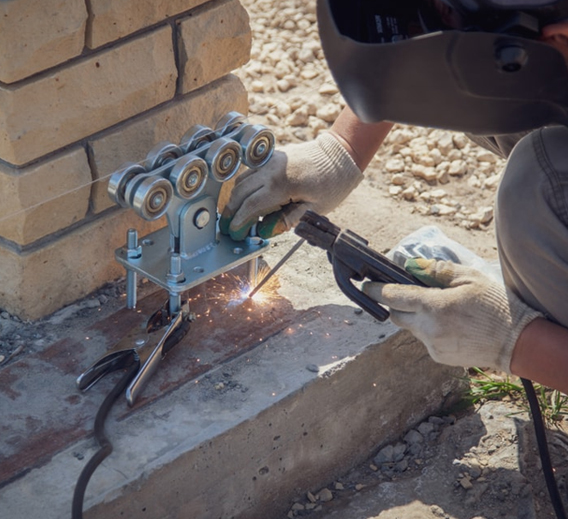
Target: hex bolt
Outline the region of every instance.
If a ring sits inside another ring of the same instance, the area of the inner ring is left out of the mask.
[[[136,259],[141,257],[142,253],[142,249],[138,242],[138,233],[136,229],[131,228],[127,232],[127,257],[130,259]]]
[[[222,165],[223,169],[229,169],[233,161],[233,158],[230,156],[226,156],[222,161]]]
[[[267,146],[265,142],[263,141],[258,144],[255,149],[255,154],[258,155],[264,155],[265,151],[266,153]]]
[[[201,209],[195,214],[194,218],[194,222],[195,226],[199,229],[201,229],[205,228],[210,221],[211,217],[210,212],[206,209]]]
[[[182,267],[181,257],[179,253],[172,253],[170,257],[170,269],[167,275],[167,279],[168,283],[173,284],[177,284],[185,281],[185,276]]]
[[[518,45],[513,45],[509,44],[498,49],[496,57],[498,65],[501,71],[511,73],[520,71],[528,61],[528,55],[525,49]]]
[[[126,268],[126,294],[127,298],[126,305],[128,309],[133,309],[136,307],[137,299],[137,273],[129,268]],[[141,257],[142,253],[141,247],[138,243],[138,234],[136,230],[131,228],[127,232],[127,249],[126,254],[128,259],[137,259]]]

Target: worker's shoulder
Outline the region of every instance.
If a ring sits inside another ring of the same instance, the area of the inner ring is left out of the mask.
[[[534,155],[542,166],[546,165],[551,166],[555,169],[560,169],[564,170],[568,169],[568,127],[562,126],[548,126],[534,131],[521,139],[513,151],[513,155],[522,155],[526,156],[527,153]]]
[[[564,126],[548,126],[537,130],[528,135],[528,139],[524,139],[519,143],[521,146],[526,145],[530,146],[537,155],[541,164],[544,162],[548,166],[558,170],[568,170],[568,127]]]

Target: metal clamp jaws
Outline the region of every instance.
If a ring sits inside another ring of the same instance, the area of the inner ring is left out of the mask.
[[[389,312],[354,285],[351,280],[359,281],[368,280],[389,283],[413,284],[423,286],[426,285],[379,253],[368,247],[368,241],[349,230],[343,231],[328,219],[311,211],[306,211],[295,230],[296,234],[304,238],[312,245],[317,246],[327,251],[329,260],[332,264],[336,282],[346,296],[378,320],[385,321],[389,316]]]
[[[171,316],[169,310],[169,302],[167,302],[150,317],[143,326],[134,328],[128,333],[108,352],[93,364],[79,376],[76,382],[79,389],[83,391],[88,389],[109,373],[114,371],[128,368],[135,364],[139,367],[126,390],[126,397],[128,404],[132,406],[167,353],[185,336],[189,329],[192,320],[187,302],[182,305],[182,310]]]

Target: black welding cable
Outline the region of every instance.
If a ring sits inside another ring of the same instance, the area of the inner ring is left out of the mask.
[[[111,454],[113,447],[111,443],[106,436],[104,429],[105,421],[114,403],[125,390],[129,383],[136,374],[139,368],[138,362],[134,362],[128,368],[114,387],[104,400],[99,409],[96,416],[94,426],[94,435],[100,447],[98,451],[93,455],[83,469],[78,479],[74,492],[72,506],[72,519],[83,519],[83,504],[86,488],[93,473],[103,460]]]
[[[542,468],[550,497],[554,510],[558,519],[566,519],[566,515],[555,477],[551,461],[547,442],[545,429],[537,397],[532,382],[529,380],[521,378],[527,397],[532,415],[536,438],[542,464]]]

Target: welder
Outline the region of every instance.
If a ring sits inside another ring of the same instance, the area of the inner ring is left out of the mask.
[[[432,127],[467,133],[475,142],[508,159],[496,198],[495,219],[498,251],[505,285],[492,281],[476,270],[446,261],[410,259],[405,267],[429,287],[365,282],[364,291],[375,300],[389,307],[392,322],[409,330],[425,344],[434,361],[455,366],[491,368],[530,379],[568,394],[568,127],[568,0],[318,0],[318,22],[324,55],[347,106],[330,129],[310,142],[283,146],[263,169],[245,171],[239,178],[220,220],[221,231],[240,241],[262,216],[257,228],[260,236],[269,237],[293,228],[308,208],[323,215],[336,208],[362,180],[364,171],[395,123]]]

